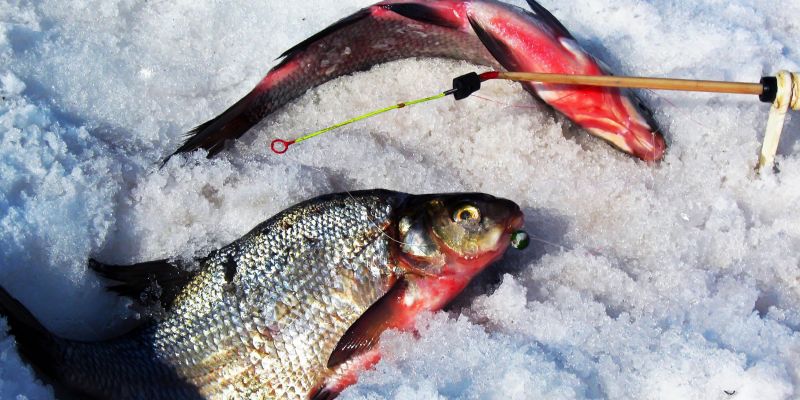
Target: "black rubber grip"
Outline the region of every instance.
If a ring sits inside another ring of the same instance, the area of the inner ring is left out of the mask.
[[[478,74],[474,72],[472,72],[453,79],[453,94],[455,99],[460,100],[466,98],[481,88],[481,80]]]
[[[768,103],[772,103],[776,100],[777,96],[778,86],[778,81],[776,77],[762,77],[759,83],[763,86],[762,94],[758,97],[763,102]]]

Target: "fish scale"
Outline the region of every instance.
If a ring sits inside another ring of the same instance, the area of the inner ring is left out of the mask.
[[[262,387],[265,394],[276,395],[269,386],[274,382],[300,381],[292,387],[303,388],[303,393],[291,392],[291,387],[285,387],[285,394],[294,397],[304,396],[320,375],[311,365],[324,365],[323,355],[311,360],[308,355],[318,355],[323,347],[333,348],[334,343],[316,347],[320,343],[336,338],[373,302],[384,293],[384,281],[389,273],[388,265],[384,277],[369,276],[358,280],[367,295],[349,299],[338,296],[336,304],[348,300],[350,312],[342,319],[341,307],[325,307],[334,299],[325,295],[328,282],[335,281],[340,269],[350,269],[362,262],[374,262],[374,255],[388,260],[388,243],[379,233],[375,220],[368,220],[363,208],[378,208],[377,199],[367,197],[359,200],[344,198],[326,208],[334,211],[321,215],[322,208],[314,207],[287,213],[279,223],[290,228],[272,235],[253,235],[242,240],[237,258],[239,273],[235,279],[237,293],[232,297],[238,299],[238,312],[229,316],[241,341],[234,346],[243,353],[264,351],[252,345],[252,339],[257,329],[246,329],[245,325],[262,325],[269,320],[278,334],[265,344],[268,354],[279,355],[271,372],[258,374],[254,377],[239,373],[242,378],[261,380],[258,385],[228,382],[224,385],[205,384],[203,394],[213,397],[218,386],[248,387],[247,394],[253,394],[253,387]],[[260,310],[263,299],[274,299],[276,306],[272,315],[241,311],[249,308]],[[309,249],[306,244],[312,230],[324,238],[322,252],[315,246]],[[358,232],[371,231],[371,241],[365,240]],[[255,369],[261,360],[253,360],[244,369]],[[378,218],[389,220],[388,208],[383,207],[384,211]],[[375,250],[363,252],[362,248],[369,245]],[[263,259],[266,254],[278,254],[270,259]],[[273,251],[275,247],[289,250],[285,252]],[[337,318],[324,318],[328,314],[336,314]],[[359,251],[341,250],[359,247]],[[348,260],[351,256],[359,254],[356,259]],[[268,231],[270,226],[256,230]],[[279,277],[275,272],[283,267]],[[315,325],[329,329],[315,329]],[[285,308],[285,314],[280,313],[280,308]],[[250,264],[258,267],[248,268]]]

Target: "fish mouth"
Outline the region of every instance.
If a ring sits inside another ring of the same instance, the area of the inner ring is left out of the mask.
[[[524,224],[524,215],[519,207],[515,207],[511,213],[507,220],[506,227],[502,235],[503,239],[498,243],[501,243],[500,249],[504,249],[510,246],[520,249],[528,245],[519,248],[515,243],[515,238],[521,234],[527,237],[527,233],[523,230]]]
[[[523,228],[524,224],[524,215],[521,210],[517,208],[510,218],[507,229],[506,228],[506,233],[513,233]]]
[[[666,143],[662,135],[656,131],[648,129],[642,129],[640,130],[631,130],[631,134],[633,137],[632,149],[631,153],[645,161],[657,161],[663,158],[663,156],[666,150]]]
[[[629,119],[625,127],[626,132],[622,133],[626,138],[628,143],[631,148],[631,154],[636,156],[645,161],[657,161],[663,158],[667,146],[664,138],[657,124],[652,115],[640,102],[638,107],[629,107],[629,110],[634,117]]]
[[[626,128],[620,126],[615,129],[606,129],[595,127],[586,129],[592,134],[605,140],[617,148],[636,157],[649,162],[661,160],[666,150],[666,143],[663,137],[658,131],[642,126],[634,125]]]
[[[493,200],[496,202],[498,209],[502,210],[500,213],[500,217],[498,220],[503,227],[504,225],[503,233],[512,233],[521,229],[524,225],[524,214],[518,204],[508,199],[496,198]]]

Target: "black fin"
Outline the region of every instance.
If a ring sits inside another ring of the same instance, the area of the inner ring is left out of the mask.
[[[58,353],[55,349],[57,339],[28,311],[26,307],[8,293],[4,288],[0,287],[0,315],[7,317],[10,332],[15,338],[17,348],[20,355],[39,373],[51,379],[57,375],[60,362],[53,357]]]
[[[109,286],[108,289],[122,295],[130,297],[141,305],[149,306],[158,301],[164,309],[170,309],[176,297],[194,275],[195,273],[187,269],[188,266],[179,261],[161,260],[147,262],[124,266],[103,264],[91,258],[88,263],[89,267],[101,276],[120,283]]]
[[[238,139],[253,126],[256,125],[245,114],[250,107],[253,96],[251,92],[225,111],[216,117],[194,128],[186,134],[186,139],[182,145],[173,153],[163,160],[162,166],[173,156],[180,153],[193,151],[202,148],[208,151],[207,157],[210,158],[223,149],[226,140]]]
[[[361,9],[357,12],[338,21],[287,50],[278,57],[279,59],[285,57],[287,60],[291,58],[296,54],[305,50],[314,42],[336,31],[353,24],[371,15],[371,11],[369,7]]]
[[[455,29],[460,27],[454,19],[449,19],[445,18],[435,9],[422,4],[412,3],[397,3],[384,5],[381,7],[392,11],[407,18],[426,23]]]
[[[567,29],[555,16],[542,6],[533,0],[526,0],[535,15],[546,21],[549,25],[556,29],[556,33],[563,37],[574,38]]]
[[[520,71],[521,69],[517,61],[513,56],[513,50],[509,49],[507,45],[493,36],[482,28],[480,25],[471,18],[469,18],[469,22],[477,36],[492,55],[503,67],[510,71]]]

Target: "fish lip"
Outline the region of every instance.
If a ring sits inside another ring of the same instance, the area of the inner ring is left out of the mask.
[[[517,207],[512,215],[509,220],[508,226],[505,232],[510,234],[516,232],[524,227],[524,215],[521,210]]]
[[[636,153],[637,156],[646,161],[657,161],[662,159],[666,149],[666,142],[662,135],[656,131],[651,130],[647,130],[644,132],[637,132],[633,134],[635,142],[637,146]]]

